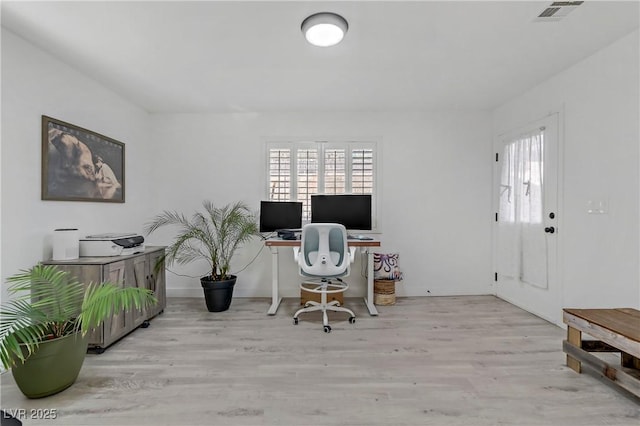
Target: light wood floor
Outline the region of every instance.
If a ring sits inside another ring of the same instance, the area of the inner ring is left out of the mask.
[[[222,313],[207,313],[203,299],[171,298],[165,313],[152,320],[150,328],[137,330],[100,355],[88,355],[76,384],[60,394],[40,400],[28,400],[19,392],[10,374],[2,375],[2,409],[34,408],[57,409],[57,420],[26,420],[23,424],[70,425],[517,425],[640,425],[640,402],[590,375],[580,375],[567,368],[561,346],[565,331],[495,297],[475,297],[443,297],[399,298],[396,306],[379,306],[380,317],[369,317],[361,301],[347,299],[347,305],[356,309],[357,322],[349,325],[346,314],[331,315],[332,333],[324,334],[319,316],[301,316],[299,326],[291,323],[297,300],[286,298],[275,317],[267,317],[268,300],[235,298],[229,311]]]

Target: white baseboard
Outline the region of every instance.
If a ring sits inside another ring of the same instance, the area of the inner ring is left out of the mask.
[[[203,292],[201,288],[195,289],[175,289],[167,288],[166,291],[167,297],[196,297],[200,298],[204,297]]]

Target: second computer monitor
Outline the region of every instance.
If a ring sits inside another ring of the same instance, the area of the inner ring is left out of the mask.
[[[339,195],[311,195],[311,221],[315,223],[339,223],[345,226],[349,230],[372,230],[372,217],[371,194],[341,194]]]

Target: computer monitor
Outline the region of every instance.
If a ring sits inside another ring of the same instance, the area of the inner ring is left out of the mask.
[[[341,194],[339,195],[311,195],[311,222],[318,223],[339,223],[345,226],[349,230],[372,230],[372,215],[371,194]]]
[[[302,226],[302,202],[268,201],[261,201],[260,212],[260,217],[259,228],[260,232],[272,232],[280,230],[293,229],[300,229]]]

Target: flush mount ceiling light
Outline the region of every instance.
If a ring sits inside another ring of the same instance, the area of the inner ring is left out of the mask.
[[[348,23],[342,16],[329,12],[323,12],[314,14],[308,17],[302,22],[301,29],[305,36],[308,42],[316,46],[323,47],[329,47],[337,44],[342,40],[348,29]]]

